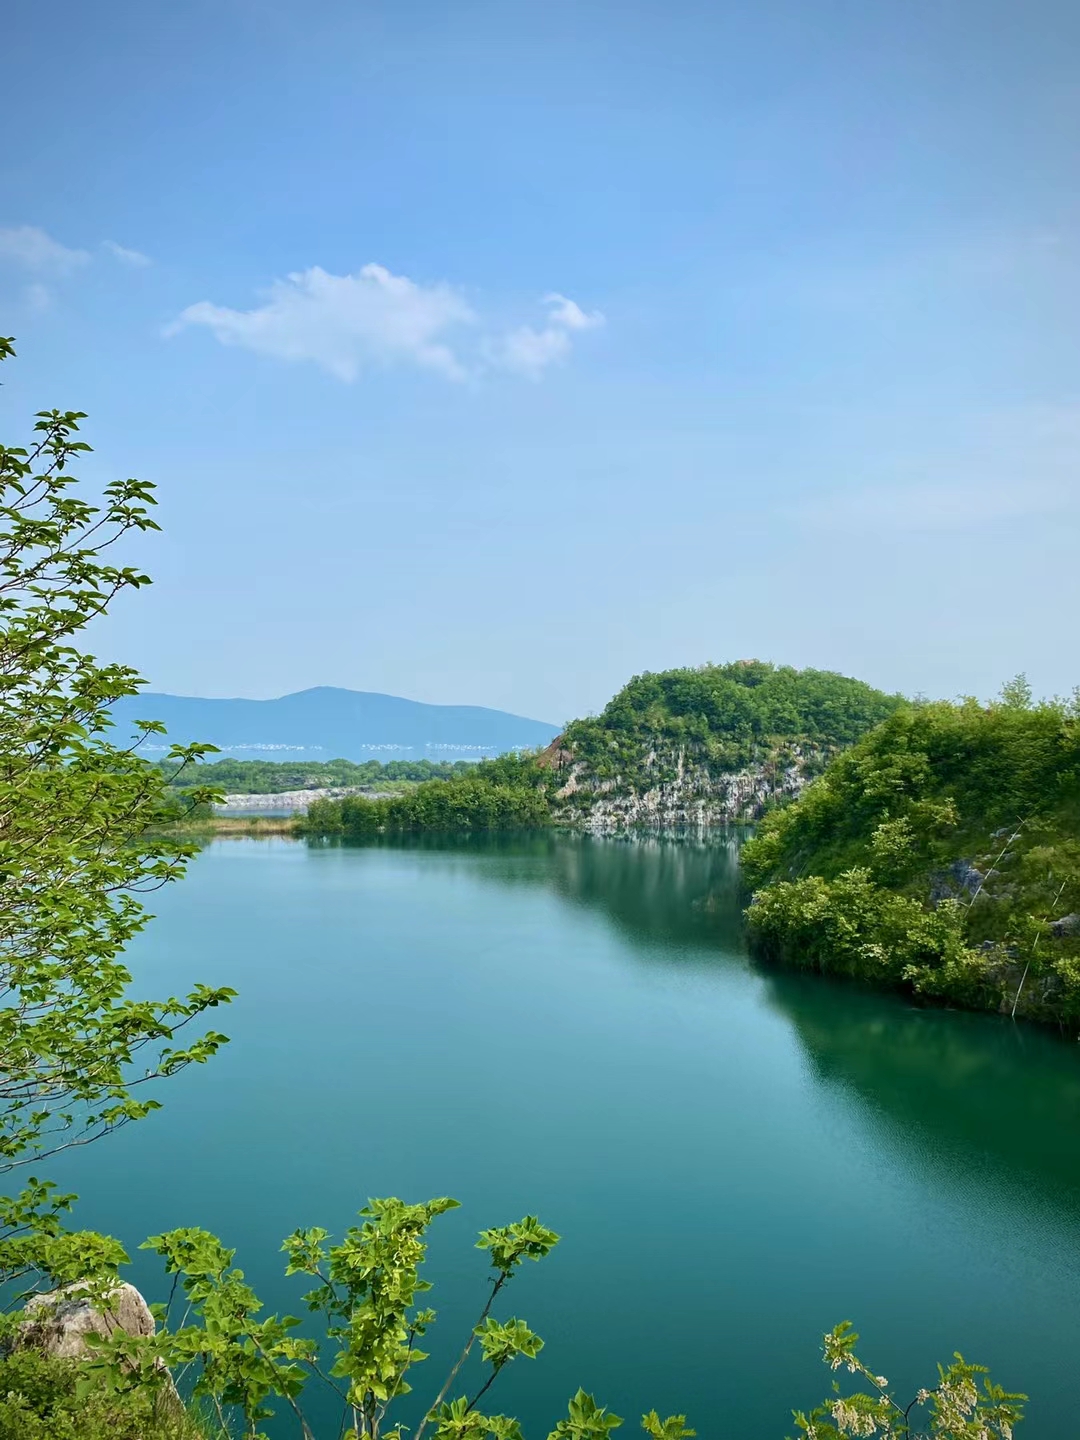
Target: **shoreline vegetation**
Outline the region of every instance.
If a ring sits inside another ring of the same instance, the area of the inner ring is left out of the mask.
[[[796,802],[767,816],[742,853],[743,874],[754,893],[747,914],[753,948],[766,959],[905,991],[920,1001],[995,1012],[1055,1025],[1068,1034],[1080,1033],[1080,694],[1071,700],[1036,703],[1021,676],[993,704],[936,702],[906,706],[834,761]]]

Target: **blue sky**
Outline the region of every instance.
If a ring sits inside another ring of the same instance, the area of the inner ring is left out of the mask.
[[[836,668],[906,692],[988,694],[1021,668],[1041,692],[1064,692],[1078,682],[1080,373],[1080,6],[1049,0],[765,0],[736,4],[633,0],[378,0],[186,0],[178,5],[10,0],[3,19],[7,110],[0,196],[0,328],[20,341],[0,395],[6,443],[20,439],[31,410],[52,405],[89,410],[90,481],[135,473],[159,484],[164,533],[138,550],[156,585],[124,603],[96,637],[100,651],[139,666],[158,690],[263,697],[322,683],[509,709],[556,721],[597,708],[635,671],[748,656]]]

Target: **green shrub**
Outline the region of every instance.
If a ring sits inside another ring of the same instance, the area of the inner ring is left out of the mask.
[[[86,1365],[78,1361],[49,1358],[31,1350],[21,1350],[0,1358],[0,1440],[204,1440],[209,1433],[194,1414],[148,1391],[133,1390],[123,1394],[111,1393],[101,1378],[93,1376]]]
[[[384,832],[485,830],[531,828],[550,824],[552,777],[530,757],[506,756],[474,765],[467,774],[446,780],[432,780],[421,784],[406,794],[380,800],[351,795],[338,800],[315,800],[297,827],[301,834],[357,837]]]

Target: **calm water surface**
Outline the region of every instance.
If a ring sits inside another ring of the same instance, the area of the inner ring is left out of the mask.
[[[856,1321],[869,1362],[913,1388],[955,1349],[990,1366],[1001,1383],[1031,1392],[1028,1438],[1074,1437],[1080,1373],[1080,1062],[1077,1047],[986,1017],[918,1011],[897,1000],[809,977],[763,974],[748,962],[739,932],[734,843],[621,842],[547,836],[459,843],[322,848],[285,840],[216,841],[197,859],[186,882],[160,898],[159,917],[131,952],[138,983],[150,994],[204,979],[242,992],[223,1020],[234,1041],[217,1060],[163,1088],[164,1112],[52,1169],[82,1194],[81,1222],[115,1232],[131,1247],[160,1228],[198,1223],[222,1235],[269,1306],[299,1312],[300,1285],[281,1276],[280,1239],[299,1224],[342,1229],[368,1195],[457,1196],[463,1208],[437,1222],[429,1269],[444,1338],[416,1380],[419,1395],[483,1303],[484,1265],[473,1232],[532,1210],[565,1237],[552,1259],[515,1280],[504,1314],[522,1314],[548,1341],[542,1356],[499,1381],[497,1408],[520,1414],[531,1437],[544,1436],[579,1383],[633,1423],[645,1408],[685,1411],[702,1436],[758,1440],[790,1434],[790,1409],[821,1399],[831,1378],[817,1359],[820,1333],[844,1317]],[[154,1291],[160,1282],[145,1256],[132,1277]]]

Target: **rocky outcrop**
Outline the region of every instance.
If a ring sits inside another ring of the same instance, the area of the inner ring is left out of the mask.
[[[997,875],[996,870],[990,869],[985,872],[980,871],[970,860],[961,858],[955,861],[945,869],[934,873],[931,877],[930,902],[935,906],[947,899],[973,900],[986,893],[984,887],[988,879]]]
[[[666,749],[655,745],[644,755],[634,782],[619,776],[599,779],[557,741],[546,754],[547,761],[562,780],[554,798],[555,819],[598,834],[631,829],[655,830],[710,827],[759,819],[770,805],[796,797],[820,767],[822,752],[795,747],[762,756],[760,762],[727,772],[709,764],[685,745]]]
[[[134,1336],[149,1336],[155,1333],[155,1323],[145,1299],[135,1287],[127,1283],[118,1283],[110,1293],[106,1308],[98,1308],[88,1293],[85,1282],[77,1282],[60,1290],[33,1296],[25,1306],[25,1317],[18,1336],[18,1347],[36,1349],[48,1356],[61,1359],[78,1359],[86,1357],[90,1352],[86,1337],[92,1333],[107,1338],[120,1329]]]

